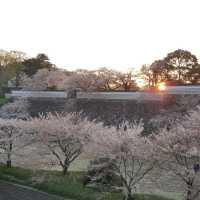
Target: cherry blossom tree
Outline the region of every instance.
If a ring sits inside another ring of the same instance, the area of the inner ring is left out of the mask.
[[[66,79],[64,83],[64,88],[68,90],[71,89],[79,89],[83,91],[102,91],[119,90],[123,90],[128,91],[137,89],[135,80],[133,80],[133,73],[131,72],[125,73],[119,72],[115,70],[104,68],[100,68],[100,69],[92,71],[86,70],[78,70],[72,73],[70,76],[66,77]]]
[[[0,110],[0,117],[6,119],[25,119],[29,117],[28,111],[28,107],[29,105],[27,99],[22,98],[18,98],[20,99],[17,99],[12,102],[10,102],[2,106]]]
[[[200,189],[200,128],[199,124],[200,120],[200,110],[198,107],[198,110],[191,113],[189,117],[187,117],[181,125],[180,123],[169,129],[162,129],[158,135],[154,135],[153,138],[156,155],[157,155],[161,163],[161,167],[167,170],[170,170],[177,176],[182,180],[185,186],[186,195],[185,200],[194,200],[199,199]]]
[[[46,90],[48,86],[47,77],[48,77],[50,72],[49,71],[48,69],[39,69],[41,70],[37,70],[39,71],[32,76],[34,77],[28,77],[27,75],[27,77],[23,82],[21,86],[23,89],[24,90]]]
[[[125,200],[129,200],[133,198],[134,189],[139,182],[151,171],[156,163],[152,158],[153,158],[152,146],[148,139],[144,137],[140,137],[143,130],[143,126],[141,123],[137,124],[128,125],[126,122],[117,129],[113,127],[109,128],[105,128],[91,135],[91,145],[90,149],[93,153],[95,152],[97,157],[104,157],[108,158],[113,161],[113,172],[120,178],[123,188],[125,196]]]
[[[17,87],[21,88],[20,87],[24,86],[24,83],[25,85],[28,79],[29,81],[29,77],[25,74],[26,73],[20,72],[18,74],[9,80],[7,84],[8,86],[8,87],[12,88],[13,87],[17,88]]]
[[[47,147],[49,153],[53,155],[56,159],[58,165],[62,167],[64,176],[68,171],[69,167],[73,161],[77,159],[83,152],[84,148],[87,144],[89,140],[89,135],[102,127],[102,124],[96,124],[85,119],[81,119],[80,115],[75,113],[65,114],[56,114],[54,115],[50,113],[46,116],[42,115],[38,118],[32,119],[30,123],[33,130],[38,134],[38,138],[42,144]]]
[[[39,90],[56,89],[63,89],[64,81],[67,79],[65,78],[69,75],[65,72],[67,71],[58,70],[40,69],[32,77],[24,76],[23,81],[21,81],[21,86],[23,90]]]
[[[12,161],[12,157],[17,154],[18,151],[23,148],[27,145],[29,144],[30,136],[24,132],[22,127],[23,127],[24,120],[14,119],[4,119],[0,118],[0,151],[2,155],[1,159],[6,160],[6,164],[9,169],[11,166]]]
[[[100,81],[101,80],[102,81],[98,83],[101,83],[99,88],[104,91],[121,90],[128,91],[137,89],[136,83],[134,79],[135,77],[134,73],[137,74],[134,72],[133,74],[133,70],[130,71],[126,73],[121,72],[111,69],[103,68],[101,68],[95,71],[95,73]]]
[[[23,99],[18,99],[13,102],[8,103],[1,107],[0,112],[0,117],[1,115],[0,122],[0,149],[7,161],[7,167],[11,167],[11,158],[13,153],[15,153],[24,146],[25,146],[25,140],[27,144],[27,136],[25,136],[25,132],[23,132],[22,124],[24,123],[22,119],[26,119],[29,115],[27,110],[28,106],[28,104],[27,100]]]
[[[75,89],[79,89],[83,91],[97,91],[102,89],[104,85],[105,81],[105,77],[103,76],[98,76],[96,72],[95,74],[95,71],[82,70],[78,70],[75,72],[70,76],[66,77],[65,81],[64,82],[64,89],[67,90]]]
[[[18,132],[18,127],[16,125],[15,121],[11,120],[6,120],[0,119],[0,145],[1,153],[5,155],[6,155],[7,159],[6,163],[8,168],[12,167],[11,166],[11,157],[13,149],[13,142],[16,138],[14,133]]]
[[[116,80],[117,82],[118,76],[117,78],[118,72],[116,70],[110,69],[103,67],[95,71],[95,73],[100,81],[101,84],[98,86],[100,86],[99,88],[104,91],[110,91],[114,90],[119,87],[119,84],[116,85]]]
[[[55,71],[50,71],[49,75],[47,76],[47,80],[48,88],[53,88],[51,89],[55,88],[60,89],[64,89],[63,87],[65,79],[66,79],[67,75],[68,74],[64,72],[66,71],[57,70],[53,70]]]
[[[118,89],[126,91],[136,90],[138,89],[137,86],[136,81],[132,78],[136,78],[133,75],[133,71],[129,71],[131,72],[124,73],[120,72],[116,72],[116,78],[115,85],[116,89]]]

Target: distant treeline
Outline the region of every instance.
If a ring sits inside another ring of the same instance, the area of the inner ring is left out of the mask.
[[[148,89],[156,87],[160,82],[164,82],[169,85],[176,85],[199,84],[200,80],[200,65],[196,56],[188,51],[179,49],[168,54],[165,58],[155,61],[149,65],[143,65],[139,71],[134,70],[134,69],[127,72],[120,72],[112,69],[102,68],[95,70],[91,70],[91,71],[84,69],[73,71],[64,70],[52,63],[47,55],[42,53],[32,58],[28,57],[25,53],[17,51],[9,51],[0,50],[0,87],[12,87],[33,90],[53,90],[78,89],[86,91],[133,91],[138,90],[141,86]]]

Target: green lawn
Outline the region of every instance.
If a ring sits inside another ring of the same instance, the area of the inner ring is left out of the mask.
[[[9,169],[3,166],[0,166],[0,179],[13,182],[24,185],[33,187],[43,191],[65,197],[65,198],[69,198],[77,200],[122,200],[122,195],[119,193],[102,192],[89,188],[84,187],[82,183],[82,179],[85,172],[70,172],[69,176],[63,177],[61,172],[55,171],[49,171],[39,170],[35,171],[27,169],[24,169],[16,167]],[[137,200],[171,200],[160,196],[153,195],[143,194],[137,194],[136,197]]]
[[[8,98],[2,97],[0,97],[0,106],[4,105],[5,104],[9,101]]]

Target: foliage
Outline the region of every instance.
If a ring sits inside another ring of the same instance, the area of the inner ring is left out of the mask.
[[[153,158],[152,147],[147,138],[141,136],[143,129],[143,124],[139,123],[139,124],[135,123],[131,125],[124,123],[117,130],[113,127],[109,128],[105,128],[100,131],[96,132],[91,135],[91,152],[96,154],[97,158],[100,157],[105,157],[115,161],[116,162],[112,162],[112,171],[120,178],[125,197],[125,200],[129,200],[132,199],[132,195],[135,187],[144,177],[147,174],[152,170],[156,162]]]
[[[48,56],[45,54],[38,54],[35,58],[31,58],[24,60],[22,64],[23,64],[24,67],[23,72],[29,76],[33,76],[38,70],[43,69],[47,69],[49,70],[53,68],[54,66],[49,60]]]
[[[103,158],[98,158],[91,161],[89,167],[88,166],[88,171],[83,181],[84,185],[91,185],[94,187],[100,187],[104,190],[112,188],[112,186],[122,187],[121,183],[119,175],[118,177],[113,171],[115,169],[113,168],[115,161],[105,157],[106,158],[101,157]]]
[[[1,160],[4,156],[7,164],[7,167],[11,168],[11,163],[13,154],[15,154],[18,150],[20,147],[21,149],[24,144],[25,143],[21,142],[25,140],[25,138],[27,139],[23,133],[19,125],[20,124],[19,120],[15,119],[1,119],[0,117],[0,146]]]
[[[165,79],[165,77],[163,77],[164,73],[163,74],[165,67],[165,62],[162,60],[157,60],[153,62],[150,67],[150,71],[152,78],[151,83],[152,81],[152,86],[154,86],[154,87],[158,85],[158,83],[164,81]]]
[[[8,102],[8,103],[3,105],[0,109],[0,117],[6,119],[25,119],[29,117],[28,110],[28,101],[25,99],[20,98],[18,99],[17,99],[12,102]]]
[[[28,116],[27,105],[28,105],[27,101],[22,99],[18,99],[18,100],[6,104],[1,107],[0,112],[0,117],[1,115],[0,122],[0,145],[1,153],[6,157],[7,167],[11,167],[12,156],[20,149],[24,147],[25,143],[30,139],[27,138],[27,134],[24,134],[23,129],[23,123],[22,119],[26,119],[29,115]]]
[[[37,90],[42,90],[59,89],[63,89],[64,80],[65,80],[67,75],[66,75],[65,71],[52,70],[44,69],[40,69],[31,77],[25,76],[23,77],[23,81],[21,81],[20,87],[24,90],[28,90],[32,91]]]
[[[90,70],[77,70],[73,72],[70,72],[62,70],[50,69],[44,68],[40,69],[30,77],[23,74],[19,82],[19,86],[25,90],[46,90],[50,89],[73,90],[78,89],[82,91],[110,91],[114,90],[133,91],[137,90],[136,82],[133,78],[133,72],[125,73],[119,72],[114,70],[110,70],[105,68],[101,68],[98,70],[88,71]],[[11,80],[10,83],[15,81]]]
[[[89,136],[94,132],[102,129],[102,124],[96,124],[87,120],[81,118],[80,114],[73,113],[65,114],[56,114],[54,115],[50,113],[46,116],[41,114],[39,118],[35,118],[30,121],[30,127],[36,132],[38,139],[42,144],[46,146],[49,152],[58,160],[54,163],[61,166],[63,170],[63,174],[66,175],[68,171],[70,164],[82,154],[85,149],[84,149],[87,144],[89,140]]]
[[[151,127],[152,131],[149,131],[149,133],[155,132],[159,132],[159,129],[164,127],[169,129],[171,127],[176,123],[181,123],[186,120],[191,110],[197,107],[200,101],[200,99],[199,95],[186,95],[184,96],[181,95],[177,96],[169,96],[168,102],[169,101],[171,106],[161,110],[160,111],[160,112],[152,118],[145,124],[147,127],[147,129]]]
[[[16,81],[16,86],[18,83],[20,74],[23,68],[22,62],[23,62],[26,56],[25,53],[17,51],[7,51],[1,50],[0,53],[0,86],[2,87],[6,85],[9,80],[15,77]]]
[[[184,123],[173,125],[175,126],[169,129],[164,129],[160,130],[159,134],[153,136],[154,146],[156,153],[155,155],[157,156],[161,163],[161,167],[167,170],[171,170],[176,176],[180,177],[185,185],[185,194],[187,200],[192,200],[199,199],[200,189],[200,140],[199,123],[200,107],[195,111],[191,112],[190,116],[185,119]]]
[[[139,75],[139,78],[140,76],[143,81],[144,79],[145,84],[144,82],[144,86],[148,87],[146,88],[150,88],[156,83],[152,82],[154,81],[153,76],[152,70],[151,70],[149,65],[142,65],[142,66],[138,75]]]
[[[36,56],[37,57],[27,58],[25,53],[17,51],[9,51],[0,50],[0,87],[7,86],[8,81],[10,86],[18,87],[22,86],[26,89],[33,90],[60,89],[80,89],[84,91],[134,91],[138,90],[136,82],[137,78],[137,74],[131,70],[128,72],[120,72],[112,69],[108,69],[104,67],[97,70],[78,70],[70,72],[59,70],[50,62],[49,57],[45,54],[41,53]],[[147,82],[148,88],[156,87],[158,83],[163,81],[169,84],[198,84],[200,80],[200,65],[195,55],[186,50],[178,49],[168,54],[162,59],[156,60],[150,65],[143,65],[139,74],[142,79]]]
[[[37,73],[38,70],[42,69],[51,70],[55,70],[55,69],[54,65],[50,63],[48,56],[44,54],[39,54],[34,58],[26,58],[25,54],[21,52],[13,51],[8,52],[4,51],[0,51],[0,64],[1,62],[0,76],[1,81],[0,84],[3,86],[8,84],[9,87],[19,87],[24,86],[25,83],[29,83],[30,82],[29,77],[30,77]],[[42,78],[45,78],[40,76],[42,82]]]
[[[104,81],[103,77],[100,77],[96,75],[93,71],[83,70],[78,70],[71,75],[72,76],[67,77],[65,81],[64,82],[64,89],[68,90],[71,89],[79,89],[83,91],[90,91],[99,90],[102,86]]]
[[[48,69],[41,69],[39,70],[31,77],[26,76],[21,84],[22,85],[20,85],[23,90],[46,90],[48,86],[47,77],[48,77],[50,72],[49,71]]]
[[[179,49],[175,51],[168,54],[164,61],[166,64],[165,68],[166,72],[166,77],[169,81],[169,79],[174,80],[185,82],[188,81],[195,81],[196,77],[193,77],[193,73],[194,69],[196,70],[197,65],[198,67],[198,62],[196,56],[191,53],[191,52],[184,50]]]
[[[144,65],[141,69],[141,77],[143,77],[147,82],[149,87],[153,87],[157,86],[159,82],[165,82],[170,85],[176,84],[174,85],[186,84],[190,83],[194,84],[198,83],[198,82],[200,78],[199,74],[200,72],[200,66],[197,59],[195,55],[194,56],[191,52],[184,50],[179,49],[170,53],[164,58],[163,59],[154,61],[150,66]]]
[[[66,79],[64,83],[64,89],[79,89],[83,91],[104,91],[121,90],[126,91],[137,90],[137,86],[136,85],[135,80],[133,80],[133,75],[130,71],[129,73],[124,73],[113,70],[110,70],[106,68],[101,68],[98,70],[91,71],[85,70],[78,70],[72,73],[70,76],[66,77]]]

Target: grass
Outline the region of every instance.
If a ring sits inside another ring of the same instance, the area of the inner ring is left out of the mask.
[[[0,165],[0,179],[3,180],[12,182],[28,186],[30,186],[49,193],[77,200],[122,200],[123,198],[121,193],[99,192],[101,191],[89,188],[83,186],[82,181],[83,176],[85,172],[70,172],[68,176],[64,177],[61,172],[55,171],[35,170],[35,171],[28,169],[24,169],[17,167],[10,168],[10,169]],[[137,200],[170,200],[170,199],[159,196],[146,194],[137,194],[136,197]]]
[[[8,98],[4,97],[0,97],[0,106],[4,105],[5,104],[9,101]]]

